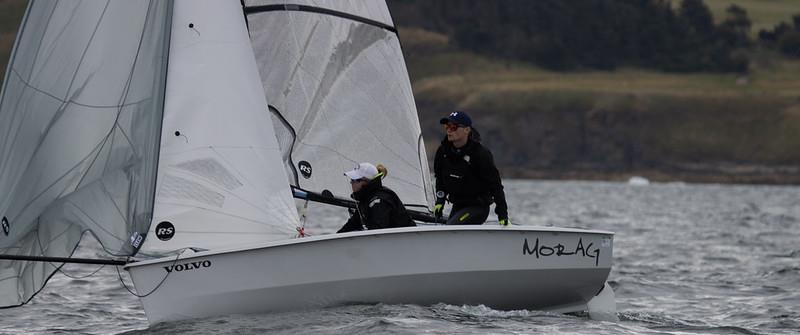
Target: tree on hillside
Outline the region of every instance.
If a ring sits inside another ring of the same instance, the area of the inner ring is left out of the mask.
[[[712,35],[714,31],[714,27],[713,16],[710,10],[702,0],[683,0],[680,5],[679,12],[679,16],[684,19],[688,27],[692,30],[689,34],[699,37],[708,37]]]
[[[732,5],[726,9],[727,16],[724,21],[720,24],[719,29],[728,43],[736,47],[745,47],[750,45],[749,35],[752,24],[745,9],[736,5]]]
[[[800,31],[793,30],[786,33],[782,35],[778,41],[778,49],[785,55],[796,58],[800,58]]]
[[[760,44],[767,48],[772,48],[776,49],[786,56],[800,58],[800,14],[792,17],[792,25],[782,21],[771,30],[761,30],[758,35]]]
[[[634,66],[672,71],[746,71],[748,62],[746,53],[737,53],[738,49],[747,46],[748,36],[740,32],[749,30],[750,22],[745,11],[737,6],[729,10],[729,18],[720,26],[715,25],[710,10],[702,0],[683,0],[676,12],[668,0],[513,0],[496,1],[474,0],[394,0],[407,15],[410,4],[417,4],[418,14],[426,17],[422,27],[447,34],[456,46],[479,53],[534,63],[545,68],[558,70],[595,69],[609,70],[622,66]],[[396,16],[396,22],[419,22],[418,18],[406,20]]]

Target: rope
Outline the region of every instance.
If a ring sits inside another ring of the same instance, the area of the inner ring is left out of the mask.
[[[129,288],[125,283],[123,279],[119,270],[119,266],[115,266],[121,285],[132,295],[137,297],[142,298],[146,297],[150,295],[160,288],[167,278],[171,272],[167,272],[167,273],[156,286],[149,292],[143,295],[140,295]],[[178,253],[172,264],[173,268],[178,261],[182,252],[188,248],[182,248]]]
[[[69,278],[74,279],[84,279],[93,276],[105,267],[105,265],[102,265],[98,268],[89,274],[84,276],[73,275],[66,272],[62,270],[64,263],[60,265],[48,261],[47,263],[56,268],[56,271],[64,275]],[[39,248],[40,255],[44,255],[46,254],[41,241],[39,234],[39,229],[35,230],[36,241]],[[37,217],[37,222],[39,219]]]
[[[311,236],[311,235],[305,232],[305,225],[307,220],[307,216],[309,201],[305,200],[302,209],[299,210],[300,226],[301,227],[296,227],[296,229],[298,233],[298,238],[306,237]]]
[[[105,265],[102,265],[94,271],[87,275],[83,276],[71,275],[61,269],[61,267],[58,268],[58,272],[59,272],[66,276],[72,279],[84,279],[93,276],[105,267]],[[54,263],[49,262],[48,261],[51,265]]]

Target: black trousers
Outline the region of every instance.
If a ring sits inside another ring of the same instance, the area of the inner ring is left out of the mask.
[[[461,206],[454,204],[448,220],[445,224],[450,225],[468,224],[477,225],[483,224],[486,220],[489,214],[489,206],[483,206],[479,205],[473,206]]]

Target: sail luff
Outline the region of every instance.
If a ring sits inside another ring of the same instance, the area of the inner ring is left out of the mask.
[[[158,167],[160,163],[161,146],[163,135],[164,111],[166,107],[167,91],[169,77],[168,73],[169,63],[169,58],[171,50],[172,23],[174,6],[174,0],[168,0],[167,13],[168,21],[165,28],[165,37],[163,41],[163,47],[165,51],[164,60],[161,64],[161,72],[165,74],[162,78],[163,80],[162,84],[164,88],[161,95],[161,117],[156,120],[157,126],[157,140],[153,141],[148,151],[153,153],[154,157],[153,161],[156,167],[152,170],[155,174],[152,178],[152,187],[149,200],[149,204],[150,212],[153,213],[155,208],[158,182]],[[148,219],[147,227],[141,231],[142,240],[140,245],[136,247],[131,256],[135,256],[139,251],[146,241],[147,234],[151,229],[152,224],[154,217],[151,215]]]

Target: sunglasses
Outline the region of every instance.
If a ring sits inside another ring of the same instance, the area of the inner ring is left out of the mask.
[[[448,123],[443,125],[445,130],[448,131],[455,131],[459,128],[464,128],[465,126],[457,124],[452,123]]]
[[[351,179],[350,182],[351,184],[355,184],[363,181],[367,181],[368,180],[361,178],[363,179],[357,179],[355,180]]]

